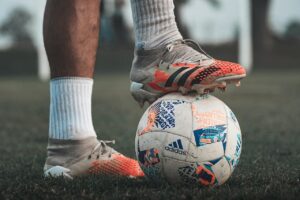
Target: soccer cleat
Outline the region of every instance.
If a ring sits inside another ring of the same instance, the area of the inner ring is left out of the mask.
[[[227,85],[232,83],[238,86],[241,79],[246,76],[246,72],[244,68],[238,64],[226,61],[216,60],[206,54],[199,45],[191,40],[179,40],[170,44],[163,48],[150,50],[139,49],[135,51],[135,54],[130,75],[131,81],[131,87],[130,89],[133,97],[142,107],[146,101],[150,103],[167,93],[179,91],[183,94],[194,92],[201,94],[212,92],[217,88],[223,91],[225,91]]]
[[[127,157],[119,153],[112,148],[107,145],[108,141],[98,141],[96,138],[92,137],[82,140],[68,140],[66,141],[50,139],[48,147],[48,156],[44,168],[44,174],[47,178],[48,176],[55,177],[62,176],[68,179],[72,179],[79,176],[84,176],[92,174],[112,175],[130,177],[132,178],[137,177],[143,177],[144,174],[139,165],[137,161]]]

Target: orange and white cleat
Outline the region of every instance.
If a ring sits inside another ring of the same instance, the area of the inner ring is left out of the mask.
[[[146,50],[142,49],[135,50],[135,55],[132,66],[130,75],[131,81],[131,87],[130,89],[133,97],[142,107],[145,101],[152,103],[158,98],[167,93],[180,91],[182,94],[186,94],[190,92],[195,92],[202,94],[212,92],[217,88],[224,91],[227,85],[232,83],[239,87],[240,83],[240,80],[246,76],[246,70],[238,64],[214,59],[204,52],[198,44],[191,40],[179,40],[159,49]]]
[[[107,145],[110,141],[98,141],[96,138],[93,137],[82,140],[58,140],[50,139],[48,147],[48,156],[44,168],[44,175],[47,177],[58,177],[62,176],[68,179],[73,179],[74,177],[83,176],[94,174],[98,175],[106,175],[121,176],[133,178],[143,177],[144,174],[136,160],[127,157],[119,153]]]

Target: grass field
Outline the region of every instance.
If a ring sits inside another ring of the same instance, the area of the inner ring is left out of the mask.
[[[34,78],[20,78],[0,79],[0,199],[141,199],[298,199],[300,194],[300,71],[293,71],[286,73],[282,71],[268,72],[263,72],[252,73],[238,89],[231,88],[225,93],[216,93],[235,113],[241,125],[243,138],[243,148],[240,162],[235,172],[226,184],[215,188],[205,188],[182,186],[173,186],[166,183],[155,184],[145,180],[136,180],[117,178],[100,177],[78,178],[71,182],[60,179],[56,180],[50,179],[45,180],[42,175],[42,169],[46,154],[48,119],[49,95],[48,83],[42,83]],[[127,75],[108,75],[96,77],[94,90],[93,105],[94,124],[99,137],[103,139],[116,139],[116,149],[134,158],[134,140],[137,123],[143,112],[132,99],[128,91],[128,80]]]

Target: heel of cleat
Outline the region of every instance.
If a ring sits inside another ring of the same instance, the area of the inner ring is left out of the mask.
[[[46,170],[45,169],[44,176],[47,177],[63,177],[67,179],[71,180],[74,178],[68,173],[70,173],[70,169],[65,168],[61,166],[54,166],[50,168]]]
[[[135,82],[132,82],[130,87],[130,91],[133,97],[139,104],[141,108],[144,106],[145,102],[148,102],[150,104],[154,102],[158,97],[159,99],[159,95],[157,94],[152,93],[143,89],[143,84]]]

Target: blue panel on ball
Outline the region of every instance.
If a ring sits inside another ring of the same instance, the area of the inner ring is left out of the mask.
[[[192,131],[194,132],[195,142],[196,142],[196,146],[202,146],[213,143],[223,141],[221,142],[226,143],[226,125],[217,125],[215,126],[211,126],[209,127],[196,130]]]

